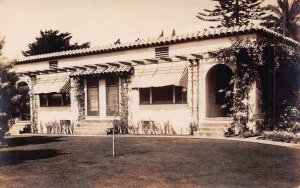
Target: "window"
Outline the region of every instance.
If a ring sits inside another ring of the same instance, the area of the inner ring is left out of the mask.
[[[178,104],[183,104],[187,103],[187,93],[186,88],[184,88],[180,86],[175,86],[175,103]]]
[[[107,109],[106,114],[108,116],[113,116],[118,114],[119,112],[119,78],[117,77],[108,77],[110,78],[106,79],[106,91],[107,95],[106,100]]]
[[[165,86],[163,87],[141,88],[139,89],[140,99],[140,104],[186,104],[187,102],[187,95],[186,88],[184,88],[180,86]]]
[[[140,104],[150,104],[150,88],[141,88],[139,89],[140,95]]]
[[[48,95],[48,106],[62,106],[62,95],[60,94],[55,93],[55,94]]]
[[[49,61],[49,69],[57,69],[58,67],[58,61],[56,60],[52,61]]]
[[[156,58],[163,57],[168,57],[169,55],[169,47],[157,47],[159,48],[155,48],[155,56]]]
[[[50,94],[40,94],[40,105],[41,107],[54,106],[70,106],[70,94],[68,93],[54,93]]]
[[[167,86],[163,87],[156,87],[152,88],[152,103],[155,104],[169,104],[173,103],[173,86]]]
[[[87,79],[87,115],[90,116],[98,116],[99,114],[99,79],[91,78],[89,79]]]
[[[63,100],[63,106],[70,106],[71,104],[70,94],[68,93],[64,93],[62,94]]]
[[[40,94],[40,105],[41,107],[48,106],[48,96],[45,94]]]

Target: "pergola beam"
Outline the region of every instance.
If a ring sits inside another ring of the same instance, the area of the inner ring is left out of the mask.
[[[123,61],[119,61],[118,63],[129,66],[133,65],[132,64],[131,62]]]
[[[144,59],[147,61],[151,63],[157,64],[158,62],[159,64],[159,60],[157,59]]]
[[[174,60],[170,57],[160,57],[160,59],[161,59],[168,62],[172,62]]]
[[[84,65],[85,67],[90,68],[97,68],[97,66],[95,65]]]
[[[187,61],[188,59],[189,58],[185,56],[181,56],[177,55],[175,57],[181,60]]]
[[[132,60],[132,62],[140,65],[145,65],[145,61],[139,60]]]
[[[82,66],[74,66],[74,68],[84,70],[88,69],[87,68]]]
[[[76,68],[70,67],[65,67],[63,68],[67,71],[76,71]]]
[[[190,54],[193,56],[199,59],[203,59],[203,55],[199,54]]]
[[[106,64],[94,64],[99,67],[103,67],[108,68],[110,66]]]
[[[105,63],[112,66],[120,67],[120,64],[118,63]]]

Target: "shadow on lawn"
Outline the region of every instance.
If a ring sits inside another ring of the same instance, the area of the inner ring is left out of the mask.
[[[1,166],[10,165],[16,165],[28,160],[34,160],[51,158],[63,154],[58,151],[59,150],[47,149],[44,149],[40,150],[21,150],[5,151],[1,151],[0,154],[0,168]]]
[[[119,151],[117,148],[115,155],[115,157],[124,156],[140,155],[142,155],[152,152],[149,150],[144,150],[140,151],[138,150],[134,151],[136,150],[130,151],[125,150],[127,151]],[[112,153],[105,155],[105,157],[112,157]]]
[[[39,136],[30,136],[28,137],[11,137],[13,138],[7,137],[5,140],[6,143],[9,147],[20,146],[35,144],[44,144],[54,142],[59,142],[64,140],[61,140],[61,137]]]

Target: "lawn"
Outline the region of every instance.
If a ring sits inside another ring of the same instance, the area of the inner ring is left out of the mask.
[[[208,139],[166,138],[142,138],[117,137],[116,142],[117,146],[116,150],[117,156],[112,158],[111,151],[111,137],[57,137],[36,136],[32,137],[10,137],[6,140],[10,146],[0,150],[0,187],[7,187],[281,187],[296,187],[300,185],[300,150],[277,146],[235,141]]]

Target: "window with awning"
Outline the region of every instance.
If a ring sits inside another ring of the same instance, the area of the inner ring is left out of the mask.
[[[58,93],[69,93],[71,88],[71,86],[70,79],[68,74],[64,74],[60,75],[45,75],[42,77],[38,77],[36,83],[33,88],[33,93],[36,94]]]
[[[178,86],[187,87],[187,72],[188,74],[187,68],[187,64],[169,63],[164,65],[160,65],[140,66],[135,68],[135,75],[133,80],[132,81],[132,88],[138,88],[159,87],[169,86],[171,85]]]
[[[186,63],[178,62],[174,63],[168,63],[161,65],[150,65],[140,66],[136,67],[135,71],[135,75],[132,81],[132,88],[139,88],[140,104],[187,104],[187,95],[186,91],[188,78],[188,71]]]
[[[70,93],[71,85],[70,81],[69,74],[63,73],[59,73],[55,74],[38,76],[36,80],[36,83],[33,88],[33,92],[34,94],[38,94],[40,98],[40,106],[42,107],[59,106],[70,106]]]

